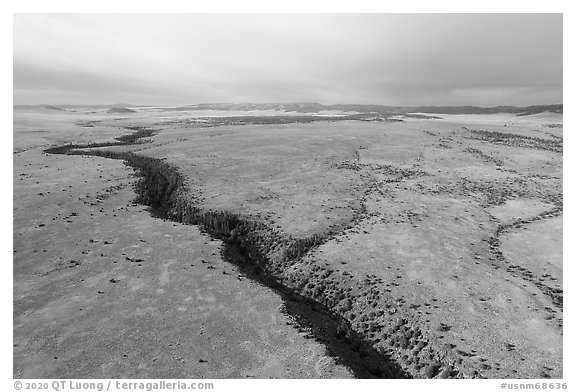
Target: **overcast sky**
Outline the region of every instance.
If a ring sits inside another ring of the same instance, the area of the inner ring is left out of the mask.
[[[390,105],[475,105],[484,106],[562,103],[562,14],[355,14],[261,15],[187,14],[95,15],[19,14],[14,17],[14,104],[110,104],[115,103],[179,105],[206,102],[285,102],[368,103]]]

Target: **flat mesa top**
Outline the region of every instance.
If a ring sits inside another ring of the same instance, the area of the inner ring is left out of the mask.
[[[563,138],[562,114],[553,106],[537,110],[480,113],[436,112],[423,107],[389,113],[363,112],[357,107],[311,107],[204,106],[175,108],[127,106],[121,109],[74,107],[15,108],[14,115],[15,185],[24,180],[24,160],[40,165],[43,158],[63,163],[85,156],[41,155],[42,149],[50,145],[101,143],[85,150],[100,156],[122,156],[127,153],[168,162],[185,180],[186,200],[203,214],[215,213],[232,214],[247,222],[258,222],[257,249],[272,266],[280,262],[274,279],[321,304],[342,317],[377,350],[393,348],[395,362],[409,374],[423,376],[449,376],[457,370],[471,377],[506,378],[562,376],[562,272]],[[145,128],[152,134],[134,144],[119,143],[114,139]],[[314,237],[322,241],[287,260],[286,251]],[[449,352],[451,366],[421,362],[432,353]],[[391,313],[405,321],[411,332],[404,341],[404,327],[390,325]],[[25,208],[14,214],[23,230],[26,225]],[[72,180],[75,171],[70,167],[66,173]],[[269,237],[274,239],[273,247],[266,248]]]

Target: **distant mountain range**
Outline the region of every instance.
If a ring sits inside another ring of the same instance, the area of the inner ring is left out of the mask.
[[[224,111],[255,111],[272,110],[310,114],[328,111],[356,112],[363,114],[373,114],[381,116],[390,116],[411,113],[456,114],[483,114],[510,113],[518,115],[528,115],[546,112],[563,113],[563,104],[539,105],[525,107],[507,106],[486,107],[470,106],[392,106],[357,104],[333,104],[325,105],[314,102],[309,103],[208,103],[189,105],[177,107],[169,107],[163,106],[164,110],[187,111],[213,110]],[[15,110],[30,109],[57,110],[72,110],[80,108],[107,109],[111,113],[129,113],[135,111],[129,108],[141,108],[152,107],[152,105],[113,104],[115,105],[13,105]]]
[[[206,103],[204,104],[189,105],[176,108],[174,110],[217,110],[224,111],[228,110],[233,111],[280,110],[302,113],[317,113],[323,111],[340,111],[364,113],[371,113],[381,115],[395,115],[409,113],[465,114],[480,114],[511,113],[519,115],[527,115],[545,112],[563,113],[563,104],[543,105],[539,105],[526,107],[506,106],[488,107],[466,106],[418,106],[414,107],[402,106],[369,105],[363,104],[337,104],[325,105],[318,103],[268,103],[264,104],[246,103],[235,104],[233,103]]]

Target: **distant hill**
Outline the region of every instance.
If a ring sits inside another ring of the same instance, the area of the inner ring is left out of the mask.
[[[547,106],[531,106],[523,109],[525,109],[526,110],[520,113],[517,113],[518,116],[531,115],[540,113],[545,112],[560,113],[559,114],[563,113],[563,105],[549,105]]]
[[[45,105],[44,108],[49,110],[64,111],[66,110],[59,107],[52,105]]]
[[[401,115],[406,118],[423,119],[441,119],[441,117],[435,116],[430,114],[412,113],[408,113]]]
[[[409,109],[409,112],[431,113],[446,114],[485,114],[510,113],[520,115],[527,115],[545,112],[563,113],[563,104],[556,104],[554,105],[541,105],[525,107],[505,106],[490,107],[460,106],[441,106],[437,107],[433,106],[428,106],[412,108],[403,108],[404,110]]]
[[[64,109],[58,106],[52,105],[13,105],[13,109],[16,110],[40,110],[61,111],[66,111],[66,109]]]
[[[116,114],[121,113],[125,114],[126,113],[135,113],[135,110],[130,109],[125,107],[112,107],[107,110],[107,113],[114,113]]]

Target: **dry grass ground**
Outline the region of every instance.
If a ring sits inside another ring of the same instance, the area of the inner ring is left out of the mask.
[[[323,243],[279,273],[280,281],[331,308],[343,317],[377,349],[390,355],[404,370],[415,376],[449,376],[451,368],[468,377],[509,378],[562,377],[562,138],[561,116],[447,116],[443,119],[407,119],[400,123],[351,121],[299,124],[204,127],[186,121],[161,119],[154,113],[140,113],[123,120],[100,114],[90,133],[111,139],[124,125],[146,125],[158,131],[148,144],[106,148],[115,151],[130,151],[171,162],[187,180],[190,201],[204,211],[227,211],[264,225],[289,239],[330,234]],[[82,324],[82,301],[92,301],[95,319],[105,310],[98,305],[107,295],[106,309],[117,309],[123,321],[104,319],[111,331],[143,339],[165,328],[160,314],[170,313],[173,337],[191,334],[212,321],[210,332],[221,330],[221,342],[245,341],[238,329],[224,327],[245,320],[255,337],[270,322],[268,314],[276,314],[273,324],[285,340],[269,337],[275,357],[264,350],[252,355],[252,369],[276,365],[279,373],[251,370],[253,376],[341,376],[347,373],[323,356],[319,346],[285,327],[275,305],[251,303],[254,297],[274,301],[264,294],[253,297],[248,290],[265,290],[248,281],[231,292],[239,274],[219,259],[216,246],[190,226],[178,226],[148,216],[130,203],[129,191],[118,191],[124,202],[105,200],[106,208],[82,203],[109,185],[95,174],[118,184],[120,163],[102,159],[42,155],[35,149],[15,155],[15,344],[15,356],[52,355],[51,347],[70,347],[67,355],[81,366],[92,363],[90,375],[105,374],[110,368],[144,375],[163,366],[143,368],[121,356],[107,368],[83,358],[78,350],[60,343],[64,324],[77,333],[96,323]],[[239,358],[248,354],[236,346],[232,355],[214,351],[204,374],[192,347],[203,339],[178,340],[183,375],[244,376]],[[307,360],[329,365],[323,372],[310,374],[293,359],[313,351],[316,356]],[[146,322],[144,331],[127,330],[141,310],[158,323]],[[47,329],[54,317],[46,292],[53,294],[64,320]],[[214,252],[215,271],[198,264],[198,259]],[[199,285],[213,294],[203,294],[188,305],[185,300]],[[104,252],[103,235],[120,231],[110,245],[113,253]],[[199,314],[207,314],[192,328],[183,325]],[[438,361],[448,364],[444,373],[429,364]],[[151,271],[140,280],[128,270]],[[242,309],[227,317],[221,307]],[[154,306],[140,304],[148,297],[137,290],[148,293]],[[59,189],[73,183],[74,195]],[[70,179],[57,172],[68,165]],[[123,353],[136,344],[126,338]],[[133,263],[133,259],[155,260],[152,268],[148,262]],[[307,284],[298,284],[300,276],[311,276]],[[53,206],[64,197],[66,204],[59,210]],[[21,362],[21,369],[33,369],[33,364]],[[103,268],[112,256],[118,263]],[[124,296],[111,294],[125,286]],[[93,344],[106,344],[95,334]],[[70,268],[70,260],[85,262]],[[64,137],[42,139],[54,143]],[[73,210],[85,218],[68,216]],[[78,219],[89,219],[72,229]],[[131,310],[121,311],[125,300]],[[99,243],[83,244],[93,237]],[[405,342],[398,334],[410,334]],[[83,184],[83,173],[91,179]],[[94,209],[95,217],[84,216]],[[98,237],[93,228],[102,228]]]
[[[220,254],[222,244],[193,228],[154,218],[141,206],[133,204],[133,171],[118,161],[92,157],[67,157],[43,154],[39,147],[14,155],[14,311],[13,315],[14,377],[31,378],[323,378],[347,378],[352,374],[328,355],[324,346],[307,337],[307,332],[293,327],[294,321],[284,312],[282,300],[270,290],[249,280],[234,267],[224,262]],[[46,118],[44,132],[49,134],[50,121]],[[70,140],[78,140],[79,136],[73,133]]]

